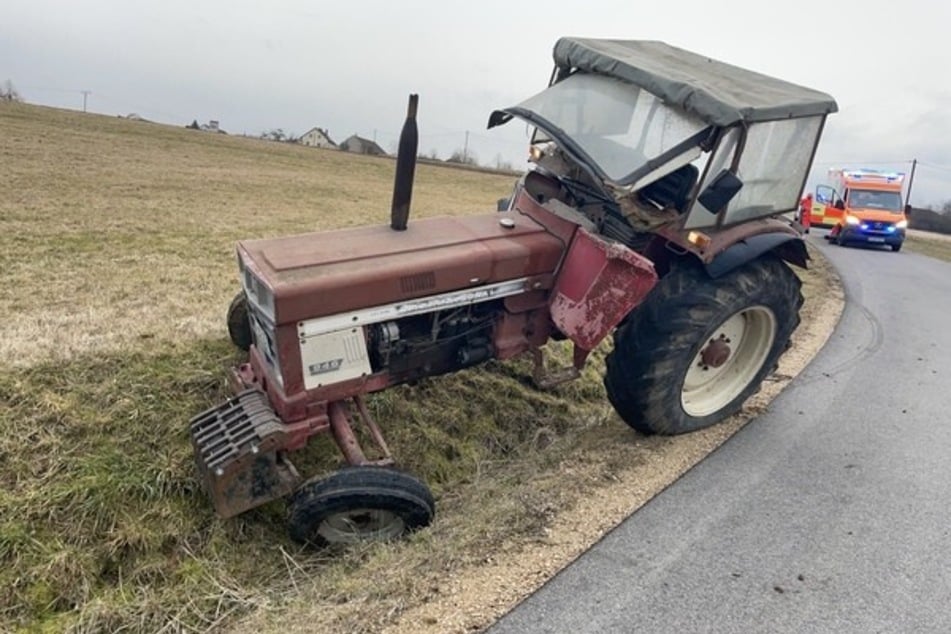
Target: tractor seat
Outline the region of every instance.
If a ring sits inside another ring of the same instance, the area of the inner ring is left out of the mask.
[[[687,164],[656,181],[642,188],[639,192],[641,198],[656,204],[663,208],[672,207],[681,212],[685,211],[686,204],[699,175],[699,169],[692,164]]]

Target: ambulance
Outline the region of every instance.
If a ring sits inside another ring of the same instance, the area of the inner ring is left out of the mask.
[[[893,251],[899,251],[903,243],[908,223],[902,192],[905,174],[897,172],[889,172],[867,169],[834,169],[829,172],[829,185],[820,185],[816,188],[810,220],[810,225],[832,227],[826,239],[841,245],[852,243],[881,244],[889,246]]]

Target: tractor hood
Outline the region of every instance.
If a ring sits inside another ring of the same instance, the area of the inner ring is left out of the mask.
[[[395,232],[388,226],[371,226],[279,238],[242,241],[237,247],[243,285],[251,301],[274,323],[283,324],[458,290],[525,278],[536,288],[548,288],[565,249],[563,242],[526,216],[515,213],[495,213],[488,215],[421,219],[409,225],[405,231]]]

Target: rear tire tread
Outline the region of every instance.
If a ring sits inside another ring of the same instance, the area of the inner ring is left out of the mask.
[[[615,334],[615,348],[607,357],[607,370],[604,381],[609,399],[620,416],[630,426],[641,433],[670,435],[692,431],[715,424],[739,410],[745,400],[758,389],[764,377],[776,367],[779,356],[789,347],[791,334],[799,324],[799,310],[803,302],[800,279],[778,257],[766,255],[713,281],[697,262],[683,261],[663,278]],[[755,302],[770,306],[777,320],[775,340],[761,368],[749,385],[734,399],[718,411],[703,417],[690,417],[682,408],[680,387],[687,368],[696,354],[712,321],[728,317],[723,313],[738,310],[728,302],[737,300],[729,288],[756,298]]]

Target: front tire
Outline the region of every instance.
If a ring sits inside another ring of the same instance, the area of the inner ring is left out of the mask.
[[[249,351],[252,341],[252,337],[247,297],[243,291],[235,295],[227,311],[227,326],[230,339],[234,345],[245,352]]]
[[[430,524],[434,515],[435,504],[431,493],[425,484],[409,474],[385,467],[358,466],[343,469],[322,480],[305,483],[295,493],[289,504],[288,527],[291,538],[298,542],[320,546],[391,540]]]
[[[736,412],[776,365],[799,321],[799,309],[803,301],[800,279],[779,259],[768,254],[718,279],[711,279],[697,262],[683,261],[664,277],[615,334],[615,349],[608,355],[605,385],[610,402],[625,422],[640,433],[673,435],[710,427]]]

